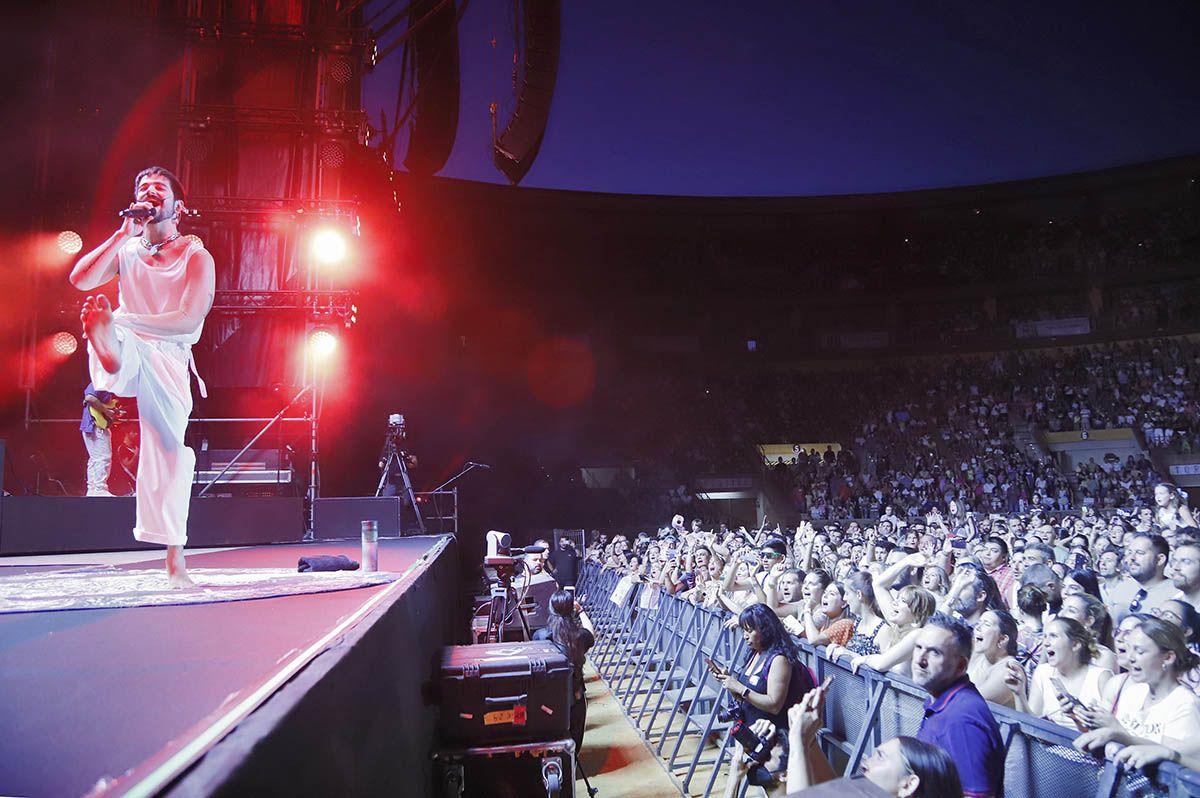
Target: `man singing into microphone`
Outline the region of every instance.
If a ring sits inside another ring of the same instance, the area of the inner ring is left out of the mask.
[[[198,340],[215,292],[214,260],[196,237],[181,238],[177,225],[184,208],[184,192],[177,178],[162,166],[144,169],[135,179],[135,200],[123,214],[121,226],[102,244],[81,258],[70,273],[70,283],[81,291],[91,291],[119,277],[118,307],[114,310],[103,293],[87,296],[80,315],[88,345],[90,376],[96,389],[138,398],[141,446],[137,471],[135,539],[167,546],[166,569],[171,588],[195,587],[187,573],[184,552],[195,455],[183,439],[192,404],[189,370],[196,373],[190,347]],[[197,373],[201,396],[207,395]]]

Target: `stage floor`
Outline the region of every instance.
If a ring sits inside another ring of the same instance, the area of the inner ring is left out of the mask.
[[[362,588],[252,600],[172,606],[26,612],[0,615],[0,770],[0,795],[83,795],[103,780],[111,780],[200,736],[231,709],[312,654],[313,645],[386,590],[403,590],[405,586],[384,584]],[[358,560],[358,540],[248,547],[188,553],[188,569],[296,568],[299,556],[343,554]],[[162,563],[143,552],[0,558],[0,575],[74,569],[84,565],[114,565],[129,569],[158,568]],[[403,573],[444,540],[440,536],[380,540],[380,571]]]

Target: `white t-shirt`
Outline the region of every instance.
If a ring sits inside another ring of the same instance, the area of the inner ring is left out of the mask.
[[[1119,723],[1132,734],[1161,744],[1165,738],[1194,741],[1200,738],[1200,702],[1196,695],[1183,685],[1178,685],[1162,700],[1147,710],[1142,708],[1149,694],[1148,684],[1134,683],[1123,688],[1114,713]]]
[[[1051,678],[1060,676],[1059,671],[1047,663],[1037,665],[1033,675],[1033,682],[1040,687],[1043,705],[1042,716],[1052,722],[1073,729],[1075,728],[1075,722],[1063,709],[1057,697],[1056,690],[1051,682]],[[1111,677],[1111,671],[1090,664],[1086,666],[1083,686],[1077,696],[1088,708],[1098,703],[1102,704],[1103,700],[1099,684],[1102,674],[1108,673]]]

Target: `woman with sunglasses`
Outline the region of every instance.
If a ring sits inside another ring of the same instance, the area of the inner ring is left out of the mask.
[[[1112,647],[1112,619],[1102,601],[1089,593],[1079,593],[1068,595],[1064,593],[1062,605],[1058,616],[1074,619],[1084,626],[1092,636],[1095,642],[1097,652],[1094,659],[1094,664],[1115,673],[1117,672],[1117,661],[1115,652]]]
[[[1189,650],[1200,657],[1200,615],[1191,604],[1182,599],[1170,599],[1159,608],[1153,609],[1152,614],[1161,619],[1176,625],[1182,630]],[[1189,687],[1193,692],[1200,693],[1200,666],[1189,671],[1181,677],[1181,682]]]

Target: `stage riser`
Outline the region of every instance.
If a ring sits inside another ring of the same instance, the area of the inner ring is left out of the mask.
[[[50,554],[162,548],[134,540],[132,535],[135,513],[135,499],[131,497],[75,497],[10,496],[0,499],[0,555]],[[302,540],[304,530],[303,500],[297,497],[209,497],[192,499],[188,527],[188,548],[234,545],[254,545]]]
[[[457,549],[453,543],[416,573],[400,599],[375,611],[254,712],[163,795],[173,797],[205,795],[211,798],[239,798],[250,795],[337,795],[390,798],[434,796],[435,770],[432,755],[437,742],[438,713],[432,688],[439,675],[442,646],[461,641]]]

